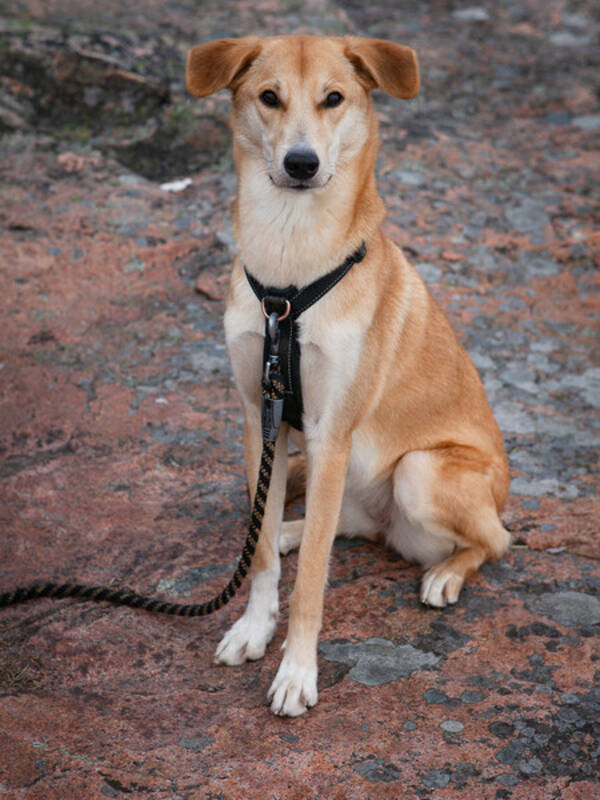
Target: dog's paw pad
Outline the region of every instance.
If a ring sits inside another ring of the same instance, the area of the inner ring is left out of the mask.
[[[278,716],[299,716],[317,703],[318,696],[317,687],[317,667],[308,667],[299,665],[285,655],[268,694],[268,698],[271,703],[271,711]]]

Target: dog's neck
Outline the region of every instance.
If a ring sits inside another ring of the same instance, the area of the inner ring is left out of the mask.
[[[238,193],[235,209],[235,231],[241,259],[246,268],[264,285],[284,288],[289,285],[304,286],[335,268],[379,227],[385,214],[383,203],[376,190],[373,170],[366,173],[349,173],[340,168],[327,185],[321,189],[310,191],[301,191],[279,188],[272,183],[261,164],[246,160],[238,169]]]

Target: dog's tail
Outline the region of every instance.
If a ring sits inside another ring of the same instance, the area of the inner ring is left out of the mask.
[[[304,455],[300,454],[292,455],[288,460],[288,473],[287,477],[285,503],[289,504],[303,497],[306,491],[306,460]]]

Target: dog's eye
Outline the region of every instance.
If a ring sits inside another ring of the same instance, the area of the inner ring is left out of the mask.
[[[269,107],[279,107],[279,99],[275,92],[270,90],[266,90],[261,93],[260,98],[259,98],[263,104]]]
[[[344,98],[339,92],[335,91],[328,94],[325,100],[324,105],[328,108],[332,108],[338,106],[343,102]]]

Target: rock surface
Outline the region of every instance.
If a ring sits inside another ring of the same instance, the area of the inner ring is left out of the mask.
[[[0,590],[43,577],[125,585],[193,603],[222,588],[245,536],[247,505],[241,437],[242,413],[230,376],[222,329],[223,298],[234,247],[230,216],[235,184],[227,125],[228,95],[193,101],[184,94],[184,60],[189,46],[221,36],[299,31],[384,37],[415,46],[420,55],[423,90],[410,104],[376,95],[382,141],[377,174],[389,211],[385,229],[420,269],[478,366],[506,439],[513,485],[504,518],[515,539],[509,555],[471,578],[456,607],[436,611],[419,605],[418,570],[372,544],[339,541],[334,548],[320,649],[319,705],[296,721],[272,718],[264,698],[278,665],[297,556],[283,559],[281,623],[264,660],[229,669],[211,664],[217,641],[243,608],[245,593],[218,615],[199,621],[168,619],[100,605],[44,601],[0,613],[0,797],[12,800],[62,800],[111,797],[299,800],[489,798],[588,800],[600,794],[599,502],[597,469],[600,440],[598,157],[600,109],[596,92],[600,16],[593,0],[465,5],[314,0],[304,3],[191,2],[79,3],[67,0],[0,3],[0,230],[2,310],[0,452],[1,497]]]

